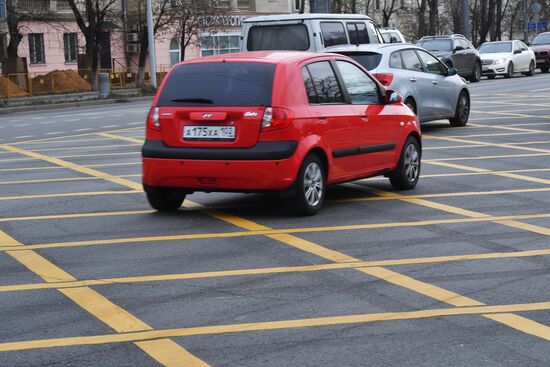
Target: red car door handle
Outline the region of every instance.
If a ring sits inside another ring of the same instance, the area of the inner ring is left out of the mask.
[[[362,121],[363,121],[367,122],[368,120],[368,116],[364,115],[366,116],[361,116]]]
[[[326,120],[326,117],[319,117],[319,121],[323,123],[326,122],[327,118]]]

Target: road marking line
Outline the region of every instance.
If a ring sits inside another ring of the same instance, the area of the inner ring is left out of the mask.
[[[496,321],[500,322],[499,318],[494,316],[504,315],[508,316],[510,312],[542,311],[550,309],[550,302],[486,306],[457,307],[414,311],[391,312],[299,319],[236,324],[177,328],[114,334],[57,338],[14,342],[0,343],[0,352],[60,347],[109,344],[115,343],[136,342],[144,340],[153,340],[158,338],[209,335],[302,328],[338,325],[357,324],[385,321],[422,319],[427,318],[472,315],[486,315]],[[516,329],[539,337],[546,340],[550,340],[550,327],[535,322],[523,323],[527,319],[519,317],[513,319],[507,316],[506,321]]]
[[[17,142],[9,145],[35,144],[47,142],[55,143],[56,142],[63,141],[63,139],[68,139],[76,137],[91,136],[97,134],[93,132],[91,133],[73,134],[59,137],[55,137],[36,139],[27,141]],[[117,129],[109,132],[115,132],[130,131],[138,129],[142,129],[142,127],[134,127],[130,128]],[[103,140],[105,139],[98,138],[93,140]],[[76,141],[75,139],[71,141]]]
[[[458,157],[442,158],[422,160],[422,163],[441,162],[453,161],[472,160],[497,159],[514,158],[536,157],[545,156],[550,156],[550,151],[546,153],[532,153],[524,154],[502,155],[479,156],[477,157]]]
[[[20,217],[4,218],[0,218],[0,222],[24,221],[33,220],[63,219],[76,218],[98,217],[102,217],[126,215],[153,214],[157,212],[153,210],[137,210],[135,211],[106,212],[86,213],[64,214],[50,215],[36,216]]]
[[[419,293],[436,300],[459,307],[476,306],[482,306],[485,304],[475,300],[427,283],[419,281],[408,276],[380,267],[369,267],[367,268],[358,268],[357,270],[387,282]]]
[[[209,366],[208,364],[193,355],[171,339],[164,338],[156,340],[136,341],[135,344],[151,356],[161,364],[165,366],[198,367],[205,367]]]
[[[147,331],[151,331],[154,329],[122,308],[113,303],[96,291],[88,287],[80,287],[57,289],[63,294],[83,309],[119,333]],[[39,276],[47,282],[76,281],[73,276],[35,252],[30,250],[13,252],[9,251],[5,252],[28,269]],[[196,364],[187,364],[187,362],[198,362],[197,358],[191,355],[180,346],[167,339],[162,339],[152,343],[136,343],[136,345],[146,352],[151,357],[161,363],[168,361],[171,357],[166,354],[177,352],[176,357],[185,358],[177,362],[176,366],[198,365]],[[24,247],[20,242],[19,247]]]
[[[101,177],[73,177],[69,178],[47,179],[30,180],[10,181],[0,181],[0,185],[21,184],[47,183],[56,182],[80,181],[85,180],[95,180],[104,179]],[[117,175],[112,177],[128,178],[133,177],[141,177],[141,174],[135,174],[131,175]]]
[[[38,290],[42,289],[65,288],[114,284],[127,284],[157,282],[181,280],[230,277],[275,274],[325,271],[390,266],[412,265],[468,261],[495,260],[510,258],[520,258],[550,255],[550,249],[532,250],[514,252],[502,252],[429,257],[363,261],[355,262],[342,262],[314,265],[244,269],[191,273],[137,276],[94,279],[46,283],[34,283],[0,286],[0,292],[8,292]]]
[[[53,135],[62,134],[66,132],[64,131],[60,131],[62,132],[49,132],[45,134],[47,135]]]
[[[503,220],[502,221],[498,221],[494,222],[497,223],[511,227],[521,229],[523,230],[541,234],[548,236],[550,236],[550,228],[547,228],[530,224],[516,221],[514,220]]]
[[[515,173],[493,171],[462,165],[439,161],[423,161],[426,163],[441,166],[458,169],[469,171],[477,173],[485,173],[498,176],[532,182],[546,184],[550,184],[550,180],[534,177],[522,175],[519,175]]]
[[[0,197],[0,201],[9,200],[34,199],[48,198],[61,197],[89,196],[108,195],[118,195],[133,194],[142,193],[142,190],[128,190],[124,191],[109,191],[87,192],[64,193],[54,194],[43,194],[20,196],[14,196]]]
[[[117,177],[82,166],[62,160],[59,158],[49,156],[8,145],[0,145],[0,148],[27,156],[36,159],[42,160],[47,162],[53,164],[67,168],[77,172],[97,177],[101,177],[110,182],[125,186],[137,190],[142,190],[142,185],[138,183],[122,178]]]
[[[430,178],[447,177],[460,176],[483,175],[493,174],[500,173],[514,173],[537,172],[546,172],[550,171],[550,168],[538,168],[534,169],[526,169],[512,170],[494,171],[490,170],[478,172],[463,172],[455,173],[433,174],[421,175],[421,179]],[[366,180],[360,180],[366,182]]]
[[[465,218],[445,219],[422,221],[400,222],[334,226],[330,227],[309,227],[277,229],[250,231],[243,231],[211,233],[205,233],[173,235],[141,237],[106,239],[49,243],[26,245],[24,249],[37,249],[88,246],[111,245],[145,242],[174,241],[196,239],[203,239],[226,238],[253,236],[262,236],[284,234],[315,233],[319,232],[342,231],[374,229],[437,225],[503,221],[512,220],[550,218],[550,213],[545,214],[535,214],[504,216],[471,217]],[[17,250],[17,248],[6,246],[0,246],[0,251]]]
[[[60,159],[71,158],[94,157],[117,156],[132,155],[141,157],[141,152],[121,152],[119,153],[102,153],[82,154],[74,155],[52,156],[48,156],[51,158],[56,158]]]
[[[135,148],[137,144],[130,144],[122,145],[118,144],[116,145],[109,145],[89,146],[85,146],[65,147],[47,148],[39,149],[35,149],[31,151],[36,152],[55,151],[60,150],[72,150],[93,149],[118,148],[125,148],[123,147]]]
[[[136,139],[128,137],[121,136],[107,133],[99,133],[98,135],[112,139],[115,139],[127,141],[140,144],[143,144],[144,140],[142,139]]]
[[[485,146],[500,147],[508,149],[512,149],[532,151],[539,152],[550,153],[550,150],[538,148],[528,147],[520,145],[509,144],[497,143],[482,142],[464,139],[453,138],[430,136],[431,139],[435,139],[440,140],[457,142],[475,144],[477,144]],[[545,143],[549,143],[549,141],[545,141]]]
[[[23,136],[18,136],[13,138],[13,139],[17,139],[28,138],[33,137],[33,135],[27,135]]]
[[[484,317],[495,321],[508,326],[522,332],[550,341],[550,327],[534,321],[522,316],[508,313],[504,313],[502,314],[483,314]]]

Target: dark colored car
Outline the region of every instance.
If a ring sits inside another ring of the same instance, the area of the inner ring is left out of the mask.
[[[163,211],[177,210],[187,194],[197,191],[278,191],[296,214],[309,215],[316,213],[322,205],[328,185],[379,175],[386,175],[395,189],[413,189],[420,175],[421,141],[418,120],[396,92],[387,90],[356,62],[342,55],[299,52],[267,51],[213,56],[183,62],[175,66],[164,80],[153,102],[147,123],[145,143],[142,150],[144,188],[151,207]]]
[[[426,36],[417,41],[417,45],[426,49],[434,54],[449,67],[453,67],[457,69],[459,75],[472,82],[477,82],[481,79],[482,67],[481,60],[478,52],[468,40],[463,35],[452,35],[448,36]]]
[[[550,69],[550,32],[546,32],[538,35],[534,38],[532,44],[531,42],[530,48],[535,52],[536,62],[536,67],[540,69],[542,73],[548,73]]]

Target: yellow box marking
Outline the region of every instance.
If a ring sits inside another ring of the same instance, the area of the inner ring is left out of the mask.
[[[99,133],[98,135],[112,139],[115,139],[127,141],[139,144],[143,144],[144,142],[144,140],[142,139],[138,139],[127,137],[117,135],[108,133]]]
[[[361,260],[336,251],[332,250],[314,243],[297,237],[289,234],[274,234],[266,236],[268,237],[288,245],[306,252],[314,254],[321,257],[338,263],[341,262],[355,262]]]
[[[356,269],[362,272],[370,275],[390,283],[416,292],[448,304],[459,307],[476,306],[483,306],[485,304],[475,300],[427,283],[423,282],[417,280],[399,273],[380,267],[369,267]]]
[[[69,178],[45,179],[26,180],[12,181],[0,181],[0,185],[26,184],[44,183],[61,182],[79,181],[96,180],[103,179],[103,177],[67,177]],[[115,175],[112,177],[126,178],[137,177],[141,177],[141,174],[134,174],[132,175]]]
[[[34,152],[61,151],[70,150],[97,149],[116,148],[120,148],[129,147],[134,148],[138,145],[136,144],[129,144],[123,145],[118,144],[114,145],[103,145],[83,146],[65,147],[47,148],[37,149],[33,149]],[[139,154],[139,150],[137,153]]]
[[[95,217],[121,216],[125,215],[129,215],[152,214],[157,212],[153,210],[139,210],[137,211],[131,211],[109,212],[86,213],[64,214],[50,215],[36,216],[20,217],[4,218],[0,218],[0,222],[25,221],[38,220],[61,219],[65,219]],[[0,245],[2,242],[0,239]]]
[[[9,247],[18,246],[22,246],[22,244],[18,241],[13,238],[6,233],[2,231],[0,231],[0,246],[11,246]]]
[[[507,313],[501,314],[484,314],[484,317],[488,318],[513,328],[519,331],[550,341],[550,327],[534,321],[519,315]]]
[[[185,367],[205,367],[209,365],[196,357],[183,348],[178,344],[170,339],[162,338],[164,339],[139,341],[135,342],[137,346],[150,355],[161,364],[165,366],[174,367],[178,366]]]
[[[466,315],[485,315],[494,319],[499,319],[495,316],[511,312],[541,311],[550,309],[550,302],[541,302],[537,303],[487,306],[458,307],[428,310],[378,313],[302,319],[236,324],[156,330],[128,333],[60,338],[27,341],[0,343],[0,352],[71,346],[94,345],[152,340],[162,338],[249,332],[327,326],[335,325],[358,324],[395,320],[407,320]],[[518,318],[513,320],[508,316],[504,320],[522,331],[527,330],[538,333],[544,339],[549,339],[547,333],[550,328],[536,322],[529,320],[528,328],[522,327],[524,320]]]
[[[32,250],[22,250],[20,251],[7,251],[6,253],[26,267],[28,269],[39,276],[47,282],[52,282],[75,281],[75,278]]]
[[[0,201],[7,200],[35,199],[45,198],[64,197],[87,196],[110,195],[118,195],[133,194],[142,193],[142,190],[128,190],[124,191],[109,191],[87,192],[64,193],[54,194],[42,194],[34,195],[14,196],[0,197]]]

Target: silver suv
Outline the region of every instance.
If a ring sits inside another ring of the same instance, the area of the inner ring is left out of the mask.
[[[447,67],[436,57],[421,47],[409,44],[380,44],[376,45],[344,46],[332,47],[326,51],[342,54],[352,58],[363,66],[385,86],[396,91],[402,95],[405,104],[409,106],[419,117],[420,122],[424,122],[441,119],[449,119],[452,126],[465,126],[468,120],[470,108],[470,94],[464,79],[457,75],[456,69]]]

